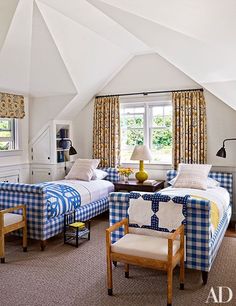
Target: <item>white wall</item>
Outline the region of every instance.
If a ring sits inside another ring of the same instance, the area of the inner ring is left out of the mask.
[[[63,95],[59,96],[39,97],[35,97],[30,99],[30,135],[29,133],[30,140],[37,135],[40,130],[51,120],[52,120],[56,119],[57,115],[64,109],[69,102],[73,99],[74,95]]]
[[[155,54],[148,54],[134,57],[108,85],[104,88],[100,94],[107,94],[122,93],[145,91],[166,90],[193,88],[200,88],[200,86],[183,73],[161,57]],[[234,153],[236,149],[236,143],[232,142],[227,144],[227,159],[218,158],[214,155],[221,146],[224,138],[235,137],[236,133],[236,112],[220,100],[207,91],[205,91],[205,95],[207,106],[208,146],[208,162],[218,166],[236,166],[236,159]],[[80,113],[74,122],[75,132],[77,139],[75,139],[81,157],[91,157],[92,153],[92,137],[93,115],[93,101],[91,101]]]
[[[18,120],[19,132],[19,150],[12,152],[0,152],[0,176],[4,175],[10,171],[12,173],[19,173],[21,182],[29,182],[29,164],[28,166],[29,160],[28,148],[29,130],[29,99],[25,96],[25,114],[26,114],[24,118]]]

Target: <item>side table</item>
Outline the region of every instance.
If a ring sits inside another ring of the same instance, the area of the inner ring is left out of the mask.
[[[151,192],[155,192],[160,190],[164,188],[164,185],[165,181],[163,180],[157,180],[155,184],[151,185],[147,185],[142,183],[140,183],[135,180],[129,180],[128,182],[124,182],[120,181],[114,183],[116,192],[121,191],[128,191],[128,192],[132,191]]]

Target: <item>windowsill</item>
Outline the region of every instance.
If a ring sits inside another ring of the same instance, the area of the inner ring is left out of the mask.
[[[15,150],[0,150],[0,157],[16,156],[18,156],[22,154],[23,150],[19,149]]]
[[[163,168],[164,169],[168,169],[172,168],[172,164],[170,163],[152,163],[144,162],[145,168],[146,169],[159,169]],[[137,166],[138,169],[139,164],[138,160],[137,162],[122,162],[121,165],[124,166],[130,166],[132,167]]]

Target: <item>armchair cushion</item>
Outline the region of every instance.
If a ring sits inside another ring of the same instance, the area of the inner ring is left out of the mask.
[[[11,213],[5,213],[4,216],[4,227],[20,222],[23,220],[23,216],[19,214]]]
[[[163,238],[159,237],[149,236],[133,234],[127,234],[113,244],[111,246],[111,251],[117,253],[128,255],[148,258],[157,260],[166,261],[168,260],[168,239]],[[180,247],[180,243],[179,240],[173,240],[173,254],[174,256]]]

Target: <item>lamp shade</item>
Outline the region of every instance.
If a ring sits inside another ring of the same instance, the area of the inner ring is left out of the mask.
[[[73,155],[77,154],[77,152],[75,148],[71,145],[69,151],[69,155]]]
[[[149,149],[146,145],[138,145],[134,148],[131,158],[131,160],[150,160],[152,159],[152,155]]]
[[[225,147],[221,147],[217,153],[216,152],[216,156],[224,158],[226,158],[226,152]]]

